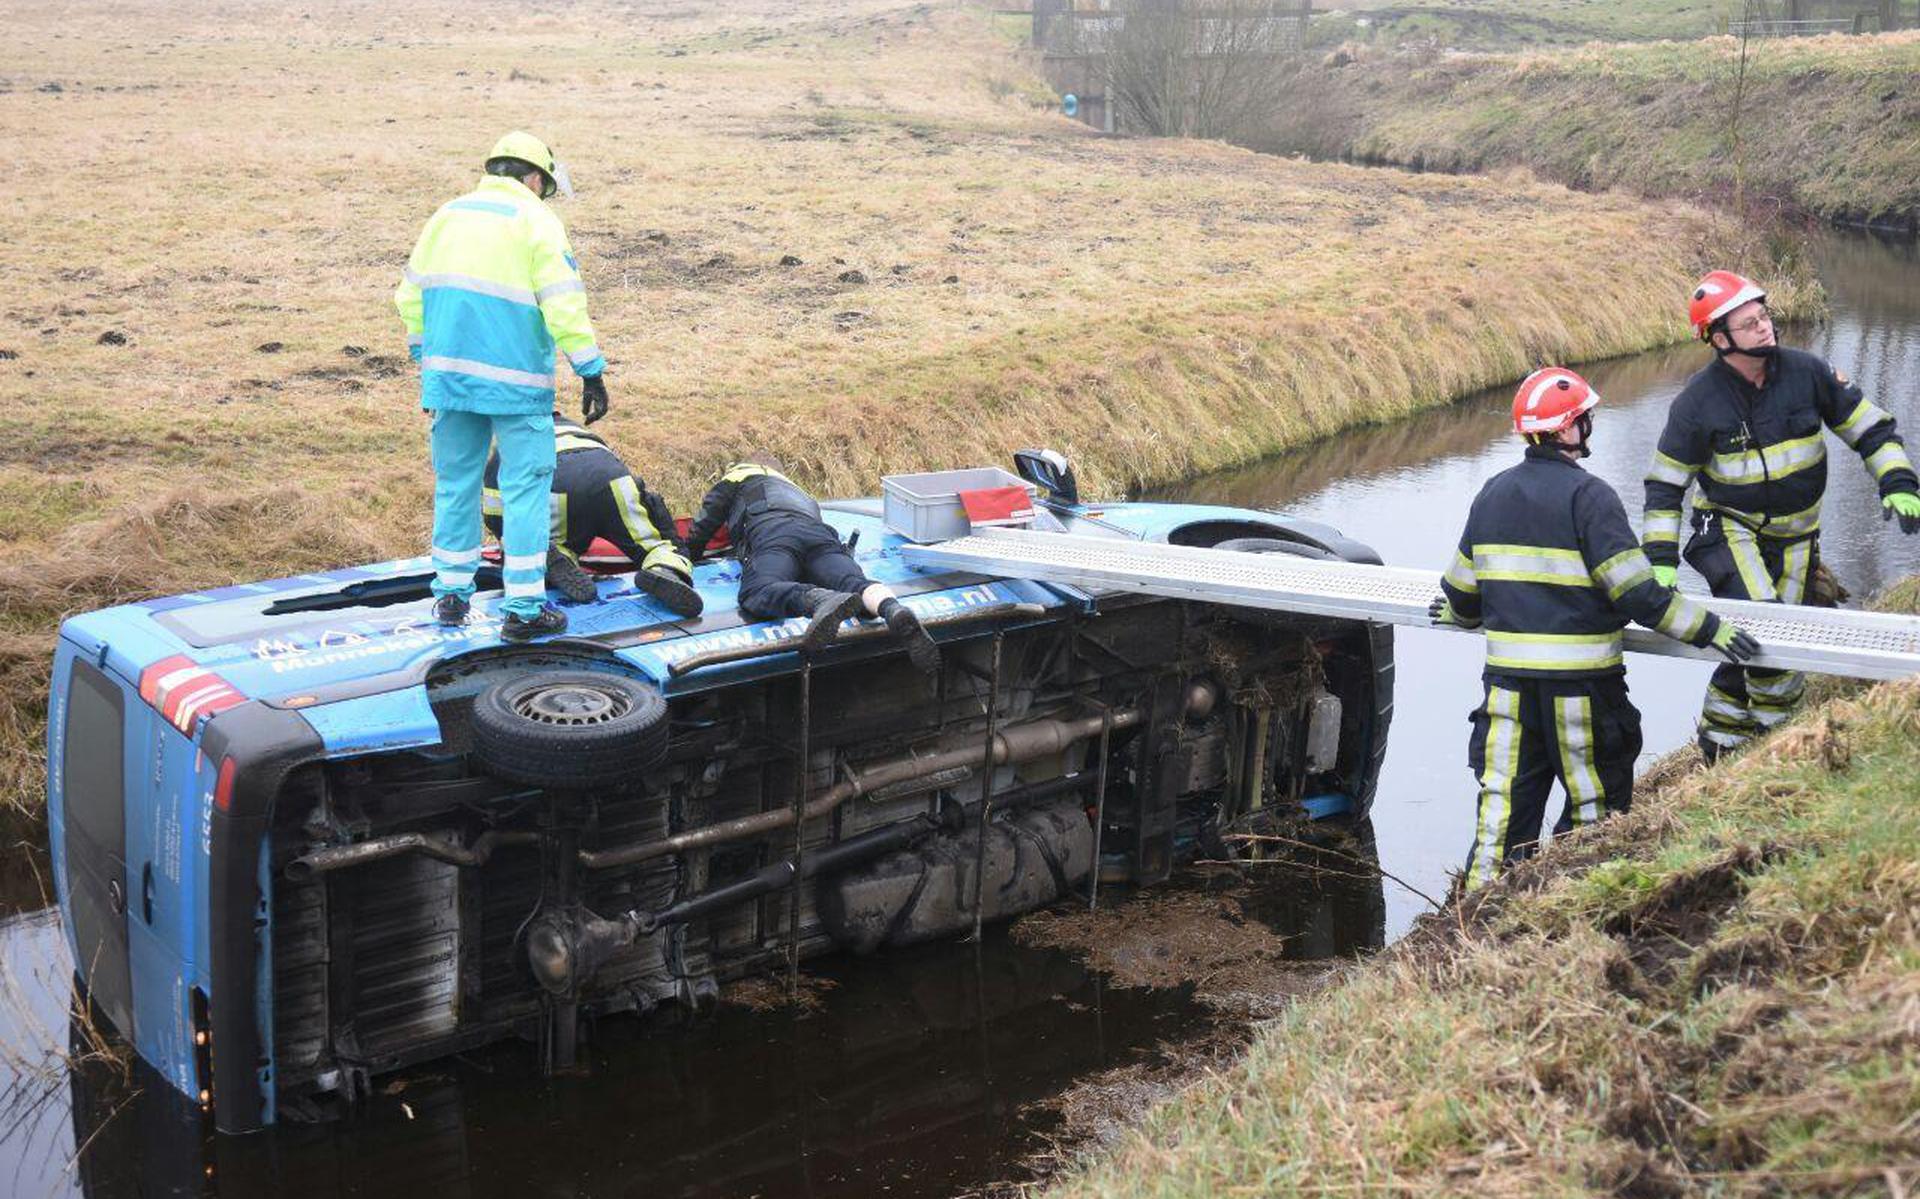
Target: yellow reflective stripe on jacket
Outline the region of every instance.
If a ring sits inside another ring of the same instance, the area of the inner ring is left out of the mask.
[[[1647,510],[1644,515],[1643,542],[1649,544],[1660,542],[1677,543],[1682,520],[1681,513],[1676,510]]]
[[[1890,420],[1892,414],[1863,399],[1842,422],[1834,427],[1834,432],[1850,447],[1855,447],[1864,434],[1883,420]]]
[[[1590,587],[1592,582],[1588,568],[1578,550],[1511,545],[1490,544],[1473,546],[1473,572],[1480,581],[1514,581]]]
[[[756,463],[736,463],[728,468],[722,477],[722,482],[738,483],[757,476],[768,476],[792,482],[785,475],[778,471]]]
[[[1749,532],[1780,539],[1793,539],[1816,532],[1819,528],[1821,505],[1817,503],[1801,512],[1769,518],[1725,505],[1715,504],[1700,496],[1694,500],[1695,510],[1718,513],[1727,520],[1729,526],[1739,525]]]
[[[1444,576],[1445,581],[1461,591],[1468,593],[1478,593],[1479,587],[1473,563],[1457,550]]]
[[[1622,639],[1619,632],[1588,634],[1530,634],[1490,630],[1486,632],[1487,648],[1486,664],[1490,667],[1534,671],[1584,671],[1606,669],[1623,664]]]
[[[1816,433],[1807,437],[1793,439],[1732,455],[1714,454],[1704,470],[1709,478],[1717,482],[1739,485],[1780,479],[1823,462],[1826,456],[1823,435]]]
[[[1646,477],[1648,481],[1657,481],[1685,489],[1701,467],[1682,463],[1656,450],[1653,462]]]
[[[1866,465],[1876,480],[1883,478],[1890,471],[1902,469],[1912,472],[1913,466],[1902,445],[1896,441],[1889,441],[1864,459]]]
[[[1629,590],[1652,577],[1652,567],[1643,550],[1637,545],[1611,557],[1592,570],[1592,580],[1606,590],[1611,600],[1617,600]]]
[[[1666,609],[1655,625],[1656,630],[1672,638],[1691,644],[1696,643],[1705,625],[1709,613],[1703,606],[1689,599],[1676,590],[1673,594]]]

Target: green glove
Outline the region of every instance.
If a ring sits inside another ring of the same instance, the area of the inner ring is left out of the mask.
[[[1677,584],[1678,567],[1658,565],[1653,565],[1652,572],[1656,583],[1665,588],[1674,588]]]
[[[1903,534],[1912,534],[1920,531],[1920,494],[1909,492],[1895,492],[1883,498],[1883,520],[1889,520],[1897,515]]]
[[[1722,620],[1709,642],[1711,647],[1723,655],[1728,661],[1737,665],[1750,660],[1760,652],[1761,645],[1752,636],[1730,622]]]

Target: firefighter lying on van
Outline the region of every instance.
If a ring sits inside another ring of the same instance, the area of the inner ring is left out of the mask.
[[[597,586],[578,560],[596,538],[604,539],[635,564],[634,587],[655,599],[676,616],[699,616],[704,604],[692,584],[691,565],[672,540],[674,525],[670,510],[600,437],[575,422],[554,414],[556,457],[549,497],[551,532],[546,568],[546,585],[575,603],[588,603],[598,598]],[[503,513],[502,497],[498,487],[499,460],[497,450],[486,464],[482,511],[487,528],[499,536]]]
[[[723,524],[742,567],[737,606],[745,614],[764,621],[805,615],[812,618],[803,639],[803,652],[817,652],[833,642],[843,622],[857,614],[880,617],[904,645],[915,667],[931,675],[939,669],[939,649],[917,618],[887,586],[869,580],[833,529],[823,521],[816,501],[784,475],[773,460],[763,456],[731,465],[706,495],[688,533],[685,554],[696,561]]]
[[[1513,425],[1528,443],[1523,462],[1492,478],[1475,499],[1458,549],[1430,611],[1435,623],[1485,628],[1484,702],[1473,715],[1468,759],[1480,783],[1476,831],[1463,882],[1468,891],[1485,885],[1505,862],[1530,855],[1537,847],[1550,787],[1557,776],[1568,798],[1555,835],[1630,807],[1634,765],[1642,743],[1639,714],[1628,698],[1621,631],[1629,619],[1693,646],[1712,647],[1733,663],[1745,662],[1760,651],[1755,639],[1658,580],[1612,488],[1576,464],[1590,453],[1592,413],[1600,398],[1578,374],[1551,367],[1528,375],[1514,396]]]

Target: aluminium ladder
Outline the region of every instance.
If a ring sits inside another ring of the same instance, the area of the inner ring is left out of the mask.
[[[1212,603],[1431,628],[1428,606],[1440,593],[1440,572],[1303,558],[1282,553],[1257,554],[1082,535],[988,528],[945,543],[903,546],[901,553],[911,566],[961,569],[987,575],[1065,585],[1093,593],[1134,592]],[[1688,593],[1688,598],[1742,627],[1761,643],[1762,651],[1749,665],[1869,679],[1894,679],[1920,673],[1920,617],[1718,599]],[[1714,650],[1693,647],[1631,624],[1623,633],[1627,651],[1723,662]]]

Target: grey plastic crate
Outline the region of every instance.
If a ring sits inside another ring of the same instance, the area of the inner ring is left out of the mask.
[[[1014,486],[1023,487],[1032,503],[1037,488],[1012,473],[997,467],[983,467],[882,477],[884,525],[888,530],[917,543],[939,542],[966,535],[972,528],[959,498],[959,492]]]

